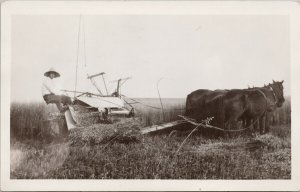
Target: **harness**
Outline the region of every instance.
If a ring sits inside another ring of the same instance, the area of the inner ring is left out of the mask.
[[[267,86],[272,92],[273,97],[275,101],[275,104],[277,104],[278,100],[275,93],[275,91],[270,85],[268,86]]]

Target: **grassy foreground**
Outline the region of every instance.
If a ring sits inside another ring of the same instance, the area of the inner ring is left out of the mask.
[[[241,137],[226,139],[210,139],[195,135],[188,139],[178,153],[176,152],[186,135],[186,134],[168,137],[168,134],[142,137],[140,142],[127,143],[127,144],[115,142],[94,145],[87,142],[81,145],[72,145],[68,139],[65,139],[46,144],[38,141],[19,142],[14,142],[11,146],[11,178],[25,178],[30,179],[34,178],[69,179],[291,179],[291,148],[289,137],[288,127],[273,127],[272,134],[257,136],[253,138]]]
[[[291,139],[290,124],[273,125],[270,133],[263,135],[248,136],[244,135],[235,135],[228,138],[210,138],[202,135],[200,131],[194,133],[180,149],[181,144],[190,132],[190,130],[171,135],[164,133],[153,135],[138,135],[137,139],[125,143],[113,138],[103,142],[100,129],[112,130],[113,125],[98,125],[101,127],[92,127],[71,131],[67,137],[54,140],[42,139],[39,134],[40,127],[38,123],[47,113],[48,108],[41,104],[13,104],[11,111],[11,133],[16,136],[11,138],[11,179],[291,179]],[[133,127],[153,124],[158,122],[175,120],[182,111],[174,110],[166,105],[165,115],[141,108]],[[182,106],[174,105],[177,110]],[[130,125],[130,121],[123,124]]]

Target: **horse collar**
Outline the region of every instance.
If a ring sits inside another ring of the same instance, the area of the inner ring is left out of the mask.
[[[271,86],[268,86],[272,92],[273,94],[274,100],[275,98],[275,103],[279,102],[278,101],[274,90]]]

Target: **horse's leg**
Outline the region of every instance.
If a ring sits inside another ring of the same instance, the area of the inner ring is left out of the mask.
[[[254,132],[257,132],[259,128],[259,118],[255,118],[257,119],[253,119],[253,124]]]
[[[247,128],[250,124],[251,119],[247,117],[246,116],[243,120],[243,128]]]
[[[236,123],[235,119],[231,118],[226,122],[224,127],[225,131],[224,134],[226,139],[231,137],[235,134],[232,132],[227,132],[226,130],[236,130],[237,128],[237,121]]]
[[[249,134],[251,134],[252,133],[251,128],[252,119],[247,117],[246,119],[245,117],[245,124],[243,128],[244,128],[248,129],[245,131]]]
[[[267,113],[265,119],[265,133],[268,133],[270,129],[270,119],[271,113]]]
[[[264,132],[265,119],[265,115],[262,115],[259,119],[259,126],[260,134],[263,134]]]

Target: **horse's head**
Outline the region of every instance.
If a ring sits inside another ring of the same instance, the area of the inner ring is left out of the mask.
[[[279,107],[281,107],[284,101],[285,101],[284,97],[283,88],[283,82],[285,81],[274,81],[273,79],[273,83],[268,85],[268,86],[272,88],[275,95],[277,99],[276,105]]]

